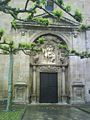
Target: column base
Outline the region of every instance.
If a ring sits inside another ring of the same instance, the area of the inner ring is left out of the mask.
[[[62,103],[67,104],[67,97],[68,96],[64,95],[62,97]]]
[[[36,94],[32,94],[31,99],[31,103],[36,103]]]

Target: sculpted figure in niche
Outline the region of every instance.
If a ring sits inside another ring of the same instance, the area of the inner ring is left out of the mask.
[[[43,48],[44,58],[47,63],[55,63],[55,59],[56,57],[54,51],[54,49],[52,45],[48,45],[44,50]]]

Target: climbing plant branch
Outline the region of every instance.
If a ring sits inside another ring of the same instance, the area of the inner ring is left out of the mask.
[[[9,56],[9,60],[8,75],[8,94],[7,105],[6,110],[8,111],[12,110],[12,106],[13,92],[13,67],[14,59],[13,55],[17,53],[19,51],[24,51],[22,52],[26,55],[29,55],[29,57],[32,53],[36,53],[40,51],[40,48],[38,48],[39,45],[44,43],[44,39],[43,38],[39,38],[36,43],[34,41],[33,43],[27,42],[22,43],[24,42],[19,43],[16,47],[15,45],[15,41],[12,40],[14,39],[10,36],[8,35],[4,37],[3,38],[3,39],[0,43],[0,51],[1,49],[0,54],[5,54],[3,55],[7,54]],[[1,34],[1,39],[3,35],[4,34]],[[27,53],[28,50],[28,54]]]
[[[61,4],[59,4],[56,0],[52,0],[54,3],[64,11],[74,18],[74,17],[75,16],[70,13],[66,11],[65,7]]]
[[[6,1],[1,1],[0,4],[0,11],[3,11],[5,13],[10,14],[13,18],[17,20],[26,21],[26,20],[19,18],[18,19],[18,14],[23,13],[23,14],[26,13],[34,13],[34,12],[36,9],[37,8],[41,9],[45,12],[49,14],[50,16],[55,17],[57,17],[53,15],[52,12],[49,11],[43,7],[46,3],[46,1],[44,0],[31,0],[34,4],[33,8],[32,5],[29,4],[30,0],[26,0],[25,7],[23,9],[19,8],[15,8],[11,6],[8,5],[8,3],[12,0],[4,0]],[[71,13],[70,12],[70,6],[65,6],[63,2],[61,1],[63,0],[50,0],[58,6],[58,7],[71,16],[75,19],[80,22],[82,22],[82,14],[80,12],[76,11],[74,15]]]
[[[77,50],[72,49],[74,50],[69,50],[69,49],[66,45],[62,44],[59,44],[58,47],[60,49],[64,49],[66,54],[64,55],[67,56],[68,56],[72,54],[76,56],[78,56],[82,59],[85,58],[89,58],[90,57],[90,53],[89,53],[86,51],[80,52],[82,53],[75,51]]]
[[[27,8],[28,4],[30,0],[27,0],[25,6],[25,11]]]

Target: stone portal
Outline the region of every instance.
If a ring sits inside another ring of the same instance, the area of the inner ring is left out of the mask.
[[[54,36],[48,35],[44,35],[46,36],[42,36],[45,38],[45,41],[44,45],[40,46],[42,47],[42,52],[35,55],[31,56],[30,63],[31,64],[30,69],[32,69],[32,90],[31,101],[34,103],[38,102],[43,103],[66,103],[69,94],[68,93],[69,90],[66,88],[68,88],[68,84],[66,84],[66,80],[68,82],[67,70],[68,66],[68,59],[65,55],[66,52],[65,49],[59,49],[58,45],[62,43],[64,45],[66,45],[66,43],[62,40],[61,39]]]

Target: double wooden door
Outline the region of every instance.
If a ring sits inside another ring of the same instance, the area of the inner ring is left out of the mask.
[[[42,103],[57,103],[58,101],[58,86],[57,73],[49,73],[41,72],[40,75],[40,98],[39,102]]]

